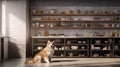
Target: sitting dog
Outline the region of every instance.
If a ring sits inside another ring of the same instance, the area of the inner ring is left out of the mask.
[[[54,44],[53,46],[54,42],[55,41],[51,40],[52,41],[48,40],[46,47],[39,52],[35,55],[32,61],[26,61],[25,64],[35,64],[40,62],[44,62],[49,63],[51,62],[51,59],[54,53]]]

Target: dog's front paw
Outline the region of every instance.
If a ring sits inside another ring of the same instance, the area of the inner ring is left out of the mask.
[[[46,62],[49,63],[51,62]]]

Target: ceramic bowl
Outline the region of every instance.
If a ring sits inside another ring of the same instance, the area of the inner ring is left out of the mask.
[[[71,46],[71,49],[78,49],[78,46]]]

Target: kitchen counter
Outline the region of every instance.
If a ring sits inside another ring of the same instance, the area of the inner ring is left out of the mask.
[[[32,38],[120,38],[120,36],[118,37],[105,36],[32,36]]]

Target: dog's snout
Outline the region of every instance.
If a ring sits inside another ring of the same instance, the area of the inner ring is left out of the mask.
[[[52,48],[54,45],[51,45]]]
[[[50,46],[53,48],[56,46],[52,45]]]

